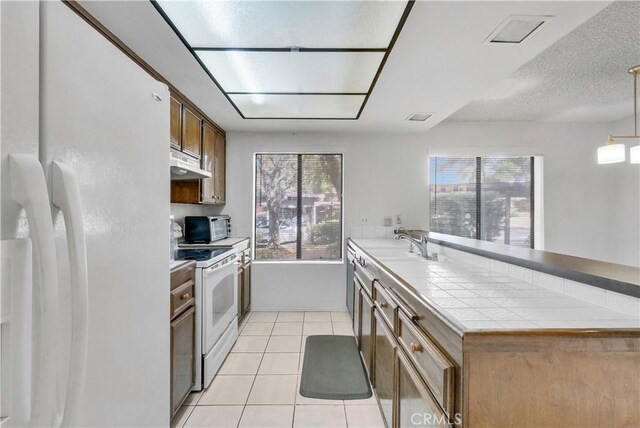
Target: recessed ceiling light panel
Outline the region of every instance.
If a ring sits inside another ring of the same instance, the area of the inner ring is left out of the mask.
[[[251,1],[201,0],[184,1],[166,0],[150,0],[154,6],[243,119],[355,119],[359,118],[398,36],[416,0],[378,1]]]
[[[410,121],[419,122],[423,122],[425,121],[432,116],[431,114],[427,113],[413,113],[405,120]]]
[[[524,15],[520,16],[510,16],[497,27],[486,40],[486,42],[494,44],[518,44],[522,42],[534,32],[540,28],[544,23],[549,21],[553,17],[549,16],[535,16]]]
[[[230,94],[229,96],[237,107],[241,110],[247,119],[351,119],[356,117],[366,95],[294,95],[272,94]]]
[[[323,92],[334,93],[359,93],[366,94],[384,56],[384,52],[298,52],[226,51],[196,50],[197,55],[227,93],[238,92],[266,92],[311,93]]]

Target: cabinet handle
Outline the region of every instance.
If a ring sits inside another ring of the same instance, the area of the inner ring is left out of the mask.
[[[423,348],[421,344],[412,342],[411,344],[410,342],[410,348],[411,352],[415,353],[416,352],[422,352]]]
[[[186,293],[180,296],[180,300],[184,300],[189,298],[190,297],[189,293]]]
[[[385,308],[389,305],[385,302],[379,302],[379,306],[382,308]]]

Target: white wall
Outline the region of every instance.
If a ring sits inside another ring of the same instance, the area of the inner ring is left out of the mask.
[[[218,206],[207,205],[187,204],[177,204],[171,203],[170,208],[171,214],[174,215],[175,220],[180,223],[181,226],[183,226],[183,221],[185,216],[201,216],[214,215],[218,213],[222,208]]]
[[[640,207],[638,201],[640,189],[640,168],[627,162],[613,165],[597,165],[596,148],[606,143],[607,136],[614,127],[627,134],[632,130],[632,122],[630,118],[613,124],[599,123],[478,123],[444,122],[432,129],[425,137],[431,154],[531,154],[544,156],[544,224],[545,250],[635,266],[639,265],[638,226]]]
[[[638,166],[630,163],[600,166],[596,162],[596,149],[605,142],[608,133],[617,128],[627,133],[632,122],[628,119],[615,124],[517,123],[477,123],[443,122],[425,134],[406,135],[307,133],[229,133],[227,151],[227,203],[223,212],[232,216],[235,236],[251,236],[253,197],[253,154],[257,152],[344,152],[345,186],[344,196],[345,218],[345,236],[390,236],[390,228],[382,227],[383,216],[400,214],[406,227],[428,228],[427,155],[448,154],[466,155],[511,154],[544,156],[544,234],[546,250],[631,265],[639,265],[638,231],[640,182]],[[254,309],[336,309],[344,307],[344,265],[278,264],[256,263],[253,274],[254,284],[252,305]],[[362,218],[368,219],[368,225],[361,225]]]
[[[234,236],[251,236],[253,197],[253,153],[260,152],[330,152],[344,154],[344,198],[346,235],[367,233],[388,236],[392,228],[382,228],[383,216],[401,214],[404,224],[423,228],[427,226],[426,146],[422,140],[411,136],[311,133],[228,133],[227,138],[227,203],[223,211],[232,217]],[[345,264],[315,264],[305,263],[285,264],[255,263],[253,270],[252,308],[257,309],[345,309]],[[367,219],[366,225],[361,226],[362,219]]]

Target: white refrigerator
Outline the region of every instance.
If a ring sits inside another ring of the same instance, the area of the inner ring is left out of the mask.
[[[2,246],[1,357],[0,422],[3,426],[168,426],[170,413],[169,262],[169,93],[166,85],[156,81],[62,2],[4,2],[0,2],[0,61],[1,232]]]

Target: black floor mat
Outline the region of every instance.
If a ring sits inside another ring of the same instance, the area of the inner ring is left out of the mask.
[[[300,387],[300,394],[304,397],[335,400],[344,400],[365,399],[371,397],[372,393],[365,369],[358,350],[354,336],[317,335],[319,336],[309,336],[306,343]]]

